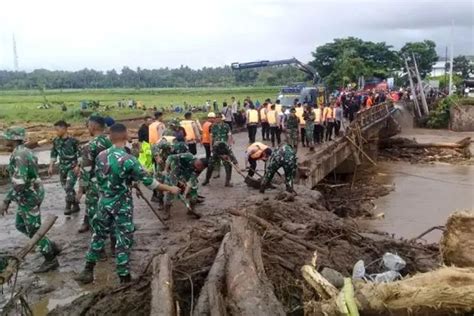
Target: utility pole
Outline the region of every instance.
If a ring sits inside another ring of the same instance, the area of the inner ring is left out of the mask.
[[[446,45],[445,55],[445,59],[444,76],[444,80],[445,88],[446,90],[446,86],[448,82],[447,79],[447,74],[448,68],[447,70],[448,62],[448,45]]]
[[[410,85],[411,93],[415,107],[415,109],[418,115],[418,118],[421,118],[421,113],[418,101],[416,94],[415,88],[411,72],[409,67],[408,64],[407,58],[404,58],[405,64],[406,70],[407,68],[407,73],[409,80]]]
[[[19,71],[18,55],[17,52],[15,36],[13,33],[12,39],[13,49],[14,65],[14,71]]]
[[[453,54],[454,56],[453,49],[453,38],[454,34],[453,33],[454,25],[454,21],[452,21],[451,34],[451,42],[450,63],[449,82],[449,91],[448,95],[451,95],[453,92],[452,82],[453,80]]]
[[[420,74],[418,70],[416,59],[414,53],[412,53],[412,56],[415,69],[415,73],[417,78],[418,85],[420,89],[420,93],[423,109],[424,114],[427,115],[429,114],[429,109],[427,103],[421,78]]]

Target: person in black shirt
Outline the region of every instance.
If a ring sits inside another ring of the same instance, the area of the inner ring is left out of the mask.
[[[149,142],[149,127],[153,120],[151,116],[147,116],[144,118],[144,122],[140,127],[138,131],[138,140],[140,143],[143,142]]]

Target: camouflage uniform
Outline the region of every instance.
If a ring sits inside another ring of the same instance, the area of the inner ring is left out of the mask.
[[[92,220],[92,224],[95,229],[93,233],[86,259],[87,263],[94,263],[98,261],[106,239],[108,234],[112,229],[116,239],[116,258],[117,274],[120,276],[126,276],[130,275],[129,266],[129,256],[131,248],[133,244],[133,235],[135,228],[133,221],[133,202],[132,191],[130,186],[133,181],[140,181],[151,190],[155,189],[160,184],[153,177],[149,176],[135,157],[125,152],[125,149],[113,146],[99,154],[96,160],[96,176],[100,194],[97,214]]]
[[[232,163],[237,164],[237,160],[234,155],[229,145],[225,142],[220,141],[216,141],[213,145],[212,150],[211,157],[210,157],[206,175],[206,179],[203,185],[208,184],[215,166],[220,166],[222,160],[226,174],[226,185],[229,185],[230,183],[232,171],[232,167],[229,161],[223,160],[221,156],[227,155],[232,162]]]
[[[168,157],[166,163],[169,167],[169,173],[166,177],[166,184],[173,186],[180,186],[186,183],[190,188],[189,193],[189,198],[192,205],[196,204],[198,196],[198,190],[197,192],[198,183],[197,179],[198,175],[195,171],[194,167],[194,163],[197,158],[192,154],[188,152],[189,153],[185,153],[173,154]],[[164,203],[165,207],[170,207],[174,196],[168,192],[164,192]]]
[[[262,181],[261,190],[267,187],[270,183],[278,169],[283,168],[285,173],[286,190],[292,193],[293,189],[294,179],[296,172],[297,164],[297,160],[296,153],[292,147],[287,144],[283,144],[273,151],[267,163],[267,166]]]
[[[211,132],[213,145],[216,142],[223,142],[228,143],[229,135],[231,131],[229,125],[223,122],[218,122],[220,123],[215,122],[211,127]]]
[[[80,184],[86,195],[85,201],[86,209],[86,216],[88,217],[88,221],[93,230],[92,220],[97,211],[97,207],[99,198],[99,188],[98,188],[95,169],[96,159],[99,153],[107,149],[112,146],[110,139],[104,135],[99,135],[90,140],[83,148],[81,158],[81,169]]]
[[[286,123],[287,133],[287,140],[288,144],[292,146],[297,152],[298,148],[298,138],[299,120],[297,116],[296,116],[293,111],[289,116]]]
[[[313,147],[314,143],[314,125],[315,115],[313,111],[309,112],[311,113],[306,112],[305,111],[303,115],[305,122],[305,132],[306,136],[307,144],[309,147]]]
[[[154,178],[161,183],[165,183],[165,175],[163,174],[168,156],[173,153],[173,145],[163,139],[156,144],[152,145],[152,153],[153,157],[159,156],[161,159],[161,163],[156,163],[156,161],[154,158]],[[160,191],[156,192],[156,197],[159,203],[163,203],[164,194]]]
[[[78,140],[72,137],[63,138],[57,137],[53,141],[53,147],[50,154],[51,162],[55,163],[59,157],[59,175],[61,184],[66,193],[66,203],[75,203],[75,198],[76,194],[74,188],[77,181],[77,177],[73,170],[77,165],[80,154]]]
[[[24,144],[20,144],[15,149],[12,154],[7,168],[10,179],[11,185],[7,192],[4,203],[8,205],[12,202],[16,202],[18,206],[16,216],[16,229],[30,238],[37,232],[41,225],[41,221],[40,206],[44,198],[44,189],[39,175],[37,158],[30,149],[26,148]],[[37,243],[40,251],[47,261],[55,258],[55,246],[46,236]],[[4,135],[5,139],[10,140],[22,140],[26,137],[24,128],[14,127],[7,130]]]

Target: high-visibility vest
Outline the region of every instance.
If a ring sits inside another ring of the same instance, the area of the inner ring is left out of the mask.
[[[165,125],[161,122],[156,121],[152,123],[151,123],[149,127],[149,142],[150,144],[154,144],[158,142],[161,138],[162,135],[159,135],[158,128],[159,130],[160,125]],[[164,128],[161,129],[164,130]]]
[[[305,125],[305,122],[303,116],[304,111],[302,107],[298,107],[296,108],[295,109],[296,113],[294,114],[297,116],[299,120],[299,124],[301,125]]]
[[[266,108],[261,107],[263,108],[261,109],[260,110],[260,120],[266,122],[267,120],[267,115],[266,110],[267,112]]]
[[[185,140],[189,142],[190,141],[195,141],[196,139],[196,137],[193,126],[194,121],[190,120],[184,120],[180,122],[181,127],[183,127],[186,133]]]
[[[280,104],[275,104],[275,111],[278,113],[282,113],[282,105]]]
[[[320,108],[318,108],[314,110],[313,109],[315,116],[314,122],[317,124],[321,124],[323,119],[323,114]]]
[[[269,124],[272,125],[276,125],[277,121],[276,119],[277,113],[275,110],[271,110],[267,112],[267,119]]]
[[[247,111],[248,121],[249,124],[257,124],[258,122],[258,111],[254,109],[251,109]]]
[[[272,104],[270,103],[269,103],[267,105],[267,114],[270,110],[271,112],[271,108]]]
[[[202,143],[205,144],[210,144],[211,141],[210,128],[212,124],[212,122],[207,121],[203,124],[202,129]]]
[[[372,98],[370,97],[369,96],[366,102],[366,106],[370,108],[373,104]]]
[[[328,107],[324,108],[324,121],[332,121],[333,119],[333,112],[332,108]]]
[[[252,144],[247,148],[247,152],[249,153],[253,151],[255,151],[249,156],[253,159],[257,160],[260,158],[261,158],[262,153],[268,148],[268,146],[264,144],[259,142],[256,142]]]

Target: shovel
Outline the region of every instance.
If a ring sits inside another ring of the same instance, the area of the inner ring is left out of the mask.
[[[192,207],[189,202],[185,197],[187,194],[186,190],[185,188],[184,193],[178,194],[178,198],[185,206],[188,212],[194,216],[199,219],[201,216],[200,214],[196,213]],[[181,182],[177,185],[180,187],[184,186],[187,187],[186,184],[182,184]]]
[[[243,173],[233,162],[228,159],[223,159],[226,161],[231,164],[235,171],[244,178],[244,182],[250,187],[257,189],[260,189],[261,185],[261,181],[256,179],[254,179]]]

